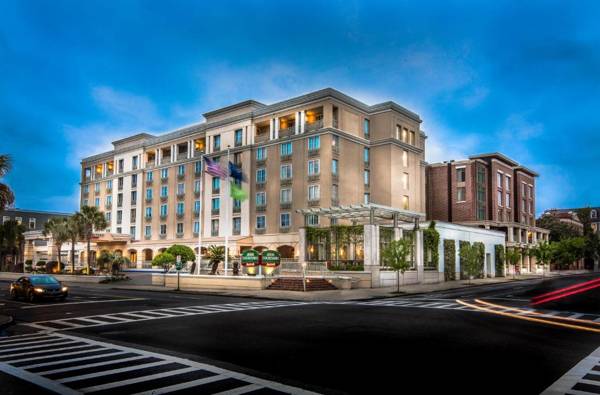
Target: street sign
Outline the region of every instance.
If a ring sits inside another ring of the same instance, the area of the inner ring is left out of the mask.
[[[182,266],[183,266],[180,255],[177,255],[176,260],[176,270],[178,271],[182,270]]]
[[[266,250],[262,252],[262,263],[264,266],[271,267],[276,267],[280,265],[280,254],[276,251],[270,250]]]
[[[251,249],[243,252],[242,251],[241,258],[241,262],[243,266],[248,267],[254,267],[258,265],[259,263],[259,255],[260,255],[258,251]]]

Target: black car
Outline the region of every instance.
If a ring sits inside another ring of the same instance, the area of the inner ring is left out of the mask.
[[[28,301],[33,302],[40,299],[57,299],[64,301],[68,295],[68,288],[62,285],[54,276],[48,275],[31,275],[22,277],[10,284],[10,295],[14,300],[20,296],[26,298]]]

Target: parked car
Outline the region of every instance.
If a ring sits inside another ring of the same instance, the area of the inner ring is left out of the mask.
[[[57,299],[64,301],[68,295],[68,287],[65,286],[52,275],[28,275],[22,277],[11,283],[9,292],[12,299],[23,297],[30,302],[42,299]]]

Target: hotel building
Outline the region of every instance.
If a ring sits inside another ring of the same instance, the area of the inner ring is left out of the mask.
[[[223,245],[227,234],[233,255],[246,248],[266,248],[279,250],[283,258],[298,258],[299,229],[307,225],[320,225],[319,221],[336,221],[299,213],[299,209],[372,203],[419,212],[425,212],[425,170],[424,153],[426,136],[420,129],[421,120],[418,115],[391,101],[373,105],[367,105],[336,90],[328,88],[269,105],[249,100],[202,114],[206,121],[159,135],[141,133],[113,142],[113,150],[82,159],[81,205],[95,206],[105,213],[111,234],[129,235],[129,240],[115,247],[139,266],[146,266],[156,254],[175,243],[188,245],[197,251],[199,233],[202,229],[202,246]],[[241,184],[249,199],[241,201],[230,199],[228,182],[203,172],[203,155],[227,167],[227,159],[240,166],[247,179]]]

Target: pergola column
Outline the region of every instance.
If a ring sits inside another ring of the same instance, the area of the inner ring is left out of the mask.
[[[379,226],[374,224],[366,224],[363,226],[364,232],[364,271],[371,271],[372,281],[372,288],[380,287],[379,240]]]
[[[420,284],[424,279],[424,267],[423,244],[423,234],[421,229],[415,229],[415,261],[417,269],[417,279]]]
[[[299,227],[299,247],[298,262],[301,266],[302,265],[306,262],[307,242],[306,237],[306,229],[305,227],[301,227],[300,229]]]

